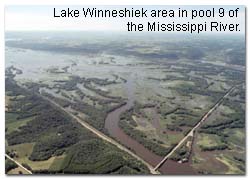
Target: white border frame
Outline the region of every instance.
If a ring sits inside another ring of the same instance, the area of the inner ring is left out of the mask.
[[[247,35],[247,30],[249,27],[248,9],[250,5],[250,0],[118,0],[84,0],[45,0],[0,0],[0,113],[1,129],[1,133],[0,137],[2,145],[0,149],[0,177],[3,178],[13,179],[20,178],[28,178],[32,179],[39,178],[44,178],[44,176],[6,176],[5,173],[4,157],[5,149],[5,119],[4,115],[5,105],[5,83],[4,73],[5,69],[4,60],[4,21],[4,7],[7,5],[245,5],[246,7],[246,53],[249,52],[248,42],[249,38]],[[135,180],[135,178],[173,178],[180,179],[185,178],[189,179],[194,178],[209,178],[220,179],[243,178],[247,178],[249,171],[249,162],[247,157],[246,166],[246,176],[184,176],[145,176],[119,176],[119,178],[131,178],[131,180]],[[246,129],[249,130],[249,123],[247,122],[249,119],[249,108],[248,104],[249,96],[249,73],[247,70],[246,77],[247,88],[246,99]],[[118,178],[118,176],[86,176],[82,175],[80,176],[73,176],[75,178],[81,178],[94,179],[102,177],[106,179],[111,178]],[[49,179],[72,178],[72,176],[45,176]],[[246,130],[247,136],[247,146],[249,143],[249,134]],[[248,54],[246,55],[247,67],[248,67],[249,62]],[[246,155],[248,156],[249,151]],[[248,148],[245,149],[248,150]]]

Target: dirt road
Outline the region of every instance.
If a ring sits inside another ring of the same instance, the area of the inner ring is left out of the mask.
[[[17,161],[10,157],[9,155],[5,154],[5,157],[12,161],[16,164],[21,168],[27,172],[28,174],[32,174],[32,172],[26,168],[21,164]]]
[[[147,166],[151,173],[152,174],[160,174],[159,172],[154,170],[153,166],[152,166],[140,157],[134,153],[124,146],[120,144],[113,139],[109,137],[93,127],[76,116],[67,111],[67,110],[55,102],[51,100],[44,96],[40,95],[39,96],[41,97],[52,104],[53,105],[59,109],[67,114],[75,120],[82,126],[86,128],[95,134],[102,139],[114,145],[120,149],[126,152],[135,158],[140,161]]]
[[[169,157],[174,154],[175,151],[186,141],[189,136],[193,136],[193,135],[195,131],[201,124],[202,123],[204,122],[223,101],[235,88],[237,86],[233,86],[235,87],[230,88],[224,96],[209,110],[201,119],[189,132],[173,149],[155,166],[154,170],[157,171],[158,167],[159,169]]]

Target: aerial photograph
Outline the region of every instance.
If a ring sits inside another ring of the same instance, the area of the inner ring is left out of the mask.
[[[89,28],[84,29],[84,21],[71,22],[54,19],[49,22],[50,16],[43,19],[39,16],[50,11],[53,16],[53,7],[45,6],[39,10],[26,6],[10,6],[5,9],[6,20],[5,35],[5,173],[9,175],[27,174],[73,174],[148,175],[244,175],[246,163],[245,101],[246,81],[246,58],[245,33],[206,33],[198,35],[179,33],[150,33],[146,32],[136,33],[116,30],[112,31],[106,30],[114,23],[109,22],[107,26],[94,24],[96,31]],[[80,28],[71,29],[73,22]],[[27,17],[26,21],[20,21],[19,17]]]

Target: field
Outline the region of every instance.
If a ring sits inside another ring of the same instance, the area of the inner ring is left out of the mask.
[[[107,174],[111,173],[126,174],[134,173],[135,174],[147,174],[148,172],[146,167],[126,153],[122,152],[114,146],[100,140],[96,136],[85,129],[79,126],[68,117],[57,109],[49,104],[38,96],[20,87],[12,80],[8,78],[6,87],[9,91],[9,96],[13,99],[8,102],[9,108],[6,121],[12,123],[6,123],[6,141],[7,139],[6,153],[11,157],[29,169],[34,173],[80,173],[93,174],[100,173]],[[19,174],[20,169],[15,168],[7,172],[10,174]],[[28,119],[23,120],[22,117],[32,117]],[[90,153],[92,152],[92,148],[94,148],[96,154]],[[13,98],[22,95],[22,98]],[[14,130],[13,128],[14,122],[16,126]],[[98,165],[99,169],[95,169]]]
[[[206,164],[209,164],[208,162],[213,162],[225,167],[223,171],[216,172],[214,168],[210,168],[206,170],[206,173],[217,174],[244,174],[245,170],[245,147],[243,146],[245,143],[245,129],[244,123],[245,115],[244,96],[240,96],[241,92],[244,91],[244,87],[240,87],[234,91],[215,112],[214,114],[210,116],[200,129],[200,132],[197,137],[197,141],[196,145],[199,147],[194,147],[194,154],[200,156],[201,158],[209,152],[210,159]],[[196,163],[196,167],[199,168],[200,164],[198,166]]]
[[[170,158],[171,162],[186,165],[198,174],[245,174],[245,50],[244,37],[238,36],[229,37],[225,36],[218,37],[202,36],[198,39],[193,39],[185,36],[175,37],[164,35],[152,35],[153,41],[134,35],[129,37],[125,34],[118,34],[101,36],[97,34],[79,34],[64,36],[52,34],[40,33],[31,34],[10,32],[6,37],[6,131],[7,151],[17,160],[28,165],[34,173],[66,173],[97,174],[116,173],[129,174],[146,174],[150,172],[149,164],[154,167],[184,138],[188,137]],[[145,161],[139,160],[131,156],[124,151],[98,137],[75,121],[73,116],[122,145]],[[216,104],[219,104],[198,128],[194,132],[190,137],[189,133]],[[167,174],[172,172],[167,167],[168,160],[157,173]],[[21,40],[8,40],[8,38],[17,39]]]

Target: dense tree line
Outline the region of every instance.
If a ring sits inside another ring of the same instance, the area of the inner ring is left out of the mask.
[[[12,79],[5,84],[7,84],[6,88],[11,90],[12,94],[18,94],[23,96],[23,98],[19,98],[17,104],[14,106],[16,111],[23,105],[29,104],[33,104],[32,108],[24,108],[27,112],[31,112],[36,114],[35,118],[30,121],[24,126],[20,127],[18,131],[14,131],[6,136],[9,145],[12,145],[24,143],[35,143],[34,147],[29,159],[33,161],[37,161],[46,160],[53,156],[56,156],[66,154],[64,161],[59,169],[35,170],[37,171],[32,170],[33,173],[68,173],[72,174],[73,173],[108,174],[112,173],[117,174],[145,174],[149,173],[147,167],[140,162],[136,160],[129,155],[118,149],[113,145],[107,144],[82,127],[74,121],[67,114],[50,104],[39,96],[18,86]],[[8,161],[6,167],[6,172],[16,167],[15,165]],[[27,163],[22,165],[31,170],[31,168]]]
[[[220,150],[224,150],[228,148],[229,147],[225,144],[219,144],[221,145],[211,146],[200,146],[201,150],[204,151],[209,151]]]
[[[59,150],[67,147],[78,142],[81,137],[86,137],[84,138],[92,137],[87,133],[82,133],[81,130],[75,122],[71,121],[71,118],[49,104],[41,98],[35,94],[28,92],[24,89],[16,85],[14,81],[9,80],[6,87],[7,89],[11,88],[12,95],[22,93],[23,98],[21,98],[17,101],[13,107],[13,111],[19,111],[19,114],[23,113],[36,115],[33,120],[28,122],[26,125],[19,128],[19,131],[14,131],[6,136],[9,145],[21,144],[22,143],[37,142],[34,147],[33,151],[30,157],[31,160],[45,160],[49,158],[55,154]]]
[[[188,148],[184,142],[183,145],[175,151],[175,152],[170,158],[171,160],[178,161],[188,161],[188,160],[190,156],[191,150],[189,149]]]
[[[144,165],[135,161],[125,154],[121,154],[121,152],[113,152],[113,146],[102,142],[98,139],[91,139],[93,140],[83,141],[73,146],[68,151],[68,155],[64,162],[65,166],[63,168],[63,173],[75,173],[98,174],[102,174],[119,173],[121,169],[125,167],[128,168],[128,171],[122,173],[132,174],[130,173],[140,174],[144,174],[148,172]],[[99,145],[102,144],[102,146]]]
[[[211,124],[207,124],[203,125],[199,131],[205,133],[212,134],[216,134],[220,136],[224,136],[224,133],[223,135],[222,130],[227,128],[231,129],[236,128],[245,128],[245,113],[244,109],[242,109],[241,103],[238,102],[227,98],[223,100],[222,104],[229,107],[235,111],[234,113],[226,114],[223,113],[222,115],[224,116],[223,121],[218,120]]]
[[[150,150],[158,155],[163,156],[167,154],[171,149],[172,148],[167,148],[160,145],[162,142],[150,140],[144,133],[140,131],[135,129],[136,125],[137,126],[136,122],[132,119],[133,109],[129,109],[131,110],[126,111],[120,115],[120,119],[119,124],[120,128],[122,128],[125,133],[130,136],[137,141]]]
[[[18,167],[17,164],[12,161],[8,159],[5,159],[5,173],[7,174],[9,171]]]

